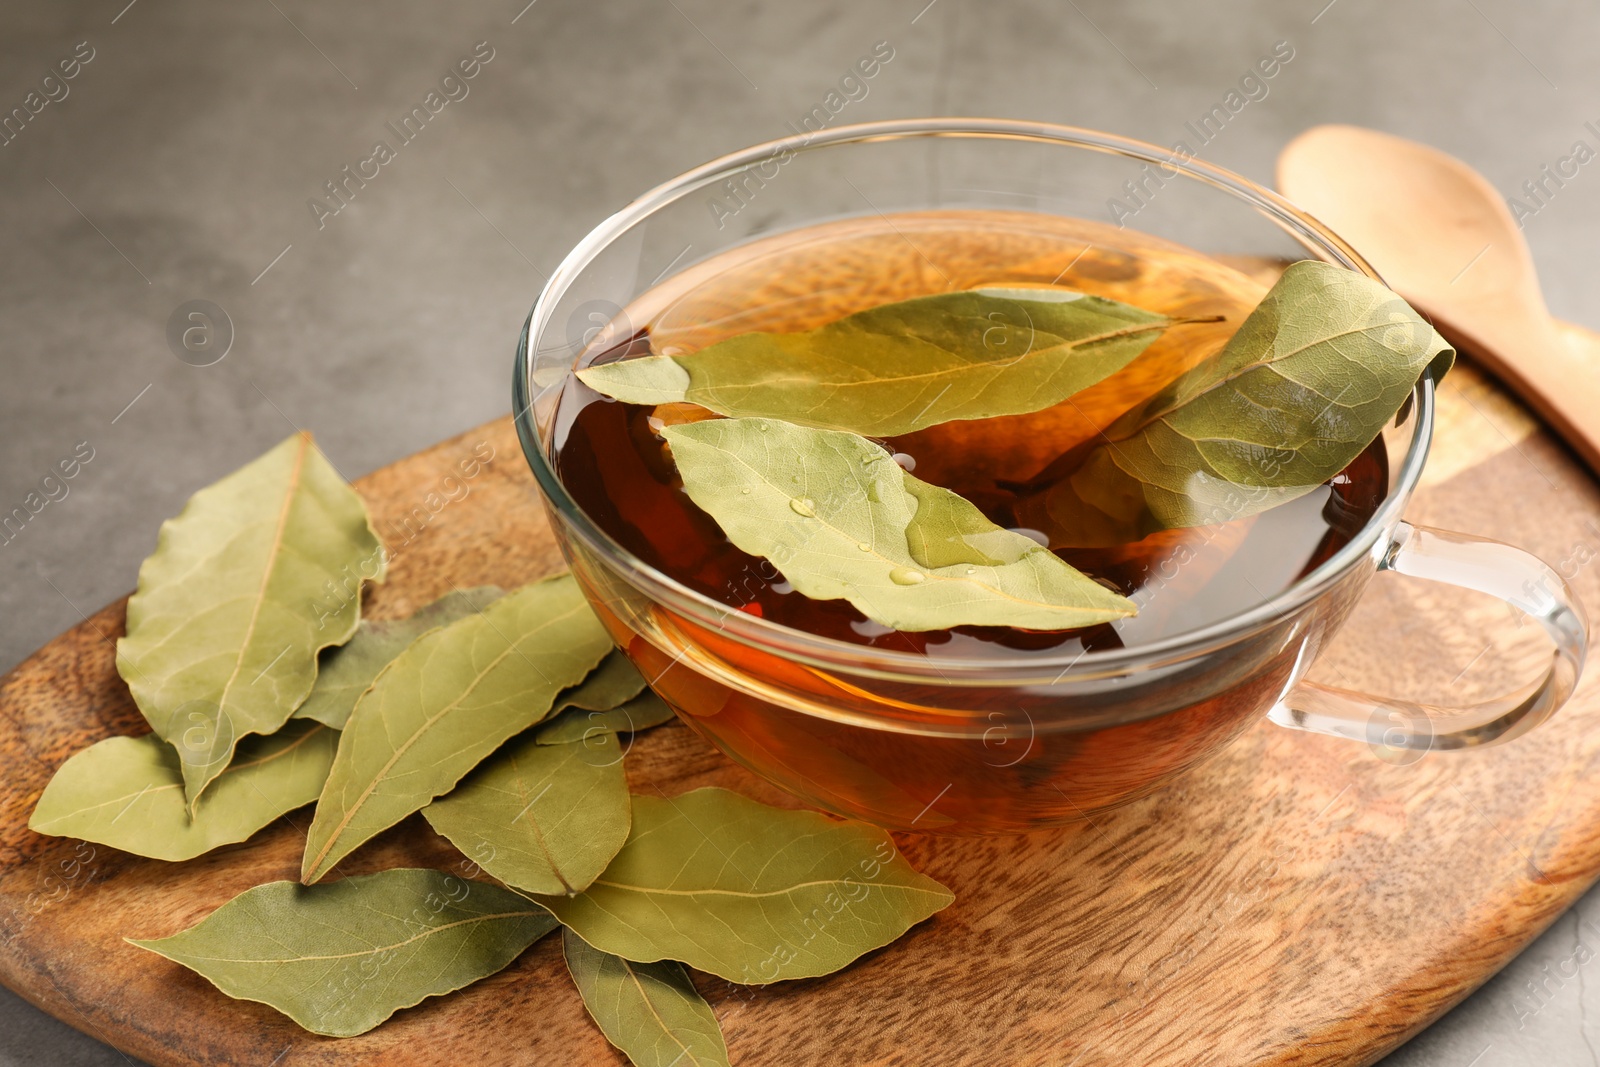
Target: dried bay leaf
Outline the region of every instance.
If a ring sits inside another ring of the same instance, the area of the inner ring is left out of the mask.
[[[614,734],[598,734],[581,744],[541,745],[531,737],[517,740],[479,766],[457,788],[422,810],[432,827],[494,877],[514,888],[537,894],[572,893],[586,888],[604,869],[626,840],[630,823],[630,799],[622,764],[624,754]]]
[[[1166,328],[1182,322],[1111,300],[1062,289],[988,288],[926,296],[868,309],[813,330],[793,333],[754,332],[736,336],[683,356],[645,356],[578,370],[580,380],[600,392],[629,403],[651,405],[690,402],[731,417],[764,417],[875,436],[895,436],[949,421],[1028,413],[1052,406],[1128,365]]]
[[[1100,547],[1132,542],[1161,529],[1208,525],[1259,513],[1312,491],[1356,459],[1402,406],[1423,372],[1442,374],[1455,355],[1443,339],[1397,295],[1362,274],[1307,260],[1290,266],[1225,347],[1111,425],[1100,440],[1063,458],[1033,480],[1043,487],[1021,499],[1016,508],[1020,523],[1046,531],[1056,547]]]
[[[772,808],[723,789],[705,788],[672,798],[633,797],[633,824],[626,844],[598,879],[579,895],[537,897],[563,924],[596,949],[637,962],[676,960],[735,982],[758,983],[824,975],[893,940],[955,899],[943,885],[917,872],[898,852],[887,832],[863,823],[834,821],[816,813]]]
[[[256,886],[235,897],[195,926],[167,938],[129,941],[199,973],[229,997],[266,1003],[314,1034],[345,1037],[367,1032],[398,1010],[456,990],[497,972],[557,925],[545,910],[504,888],[425,869],[394,869],[308,888],[287,880]]]
[[[317,722],[291,723],[272,736],[246,738],[229,767],[213,782],[190,816],[184,797],[182,768],[176,751],[156,735],[107,738],[74,755],[56,772],[37,803],[28,826],[37,832],[95,842],[147,857],[170,861],[187,860],[219,846],[243,841],[279,817],[318,798],[339,742],[337,732]]]
[[[582,683],[557,697],[554,712],[560,712],[569,709],[600,711],[615,708],[639,695],[646,687],[645,680],[629,659],[619,650],[613,650]]]
[[[800,594],[817,599],[845,599],[874,621],[904,631],[941,629],[967,624],[1061,631],[1133,615],[1131,602],[1088,578],[1028,537],[994,526],[970,501],[906,474],[880,447],[855,434],[803,427],[770,419],[729,418],[663,429],[690,498],[714,518],[737,548],[769,559]]]
[[[620,650],[614,650],[583,683],[560,696],[549,720],[538,728],[536,735],[540,744],[559,744],[579,741],[598,733],[632,733],[669,721],[675,714],[660,698],[646,687],[645,679]]]
[[[463,776],[512,737],[547,717],[559,692],[583,680],[614,646],[571,576],[565,573],[507,594],[480,612],[422,635],[388,665],[358,701],[344,731],[308,837],[301,880],[314,883],[355,847],[452,789]]]
[[[314,719],[338,730],[343,729],[357,700],[370,686],[382,669],[421,634],[482,609],[505,592],[497,586],[482,586],[452,592],[425,606],[408,618],[389,621],[362,620],[354,636],[343,646],[325,651],[320,658],[316,681],[311,693],[295,713],[295,717]]]
[[[569,708],[538,727],[534,734],[539,745],[555,745],[581,742],[602,734],[635,733],[666,723],[676,718],[672,708],[653,691],[646,690],[635,697],[613,708],[588,710],[580,707]]]
[[[696,990],[682,965],[672,961],[637,963],[594,949],[568,929],[563,930],[563,948],[568,969],[592,1018],[611,1043],[626,1054],[635,1067],[730,1067],[726,1045],[713,1009]]]
[[[174,746],[181,758],[186,797],[191,807],[205,788],[228,765],[237,743],[249,734],[270,734],[282,726],[313,688],[320,649],[347,641],[358,624],[361,579],[381,580],[386,560],[362,501],[318,451],[309,434],[296,434],[253,462],[193,495],[179,516],[163,523],[156,550],[141,566],[137,590],[127,604],[127,634],[117,642],[117,667],[154,731]]]

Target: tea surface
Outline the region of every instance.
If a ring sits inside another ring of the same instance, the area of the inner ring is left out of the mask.
[[[1063,403],[1033,414],[948,423],[882,441],[906,470],[969,499],[999,526],[1019,529],[1013,508],[1020,492],[1036,491],[1066,473],[1056,461],[1223,344],[1265,294],[1265,286],[1222,262],[1148,236],[1089,222],[1019,212],[930,212],[840,221],[753,242],[692,267],[636,301],[625,317],[639,329],[603,338],[584,355],[584,366],[647,354],[683,354],[739,333],[809,329],[876,305],[980,285],[1056,285],[1106,297],[1176,318],[1222,318],[1171,327],[1126,368]],[[638,406],[605,399],[573,379],[566,385],[553,448],[557,470],[573,498],[604,530],[640,559],[702,594],[785,626],[859,645],[961,658],[1140,646],[1221,620],[1273,598],[1348,542],[1377,508],[1387,492],[1387,463],[1381,438],[1326,486],[1260,515],[1214,526],[1166,531],[1114,549],[1061,549],[1064,560],[1139,604],[1138,616],[1081,630],[1040,633],[993,626],[902,634],[869,620],[844,600],[812,600],[793,591],[767,560],[739,551],[685,493],[659,431],[663,426],[708,416],[690,405]]]

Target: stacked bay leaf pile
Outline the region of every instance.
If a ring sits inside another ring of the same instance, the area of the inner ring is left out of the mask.
[[[197,971],[230,996],[267,1003],[319,1035],[362,1034],[397,1011],[495,973],[560,925],[569,971],[604,1034],[638,1065],[727,1063],[719,1025],[682,965],[744,984],[823,975],[894,939],[953,900],[947,889],[911,868],[881,829],[768,807],[724,790],[704,789],[673,798],[629,796],[620,737],[663,723],[672,714],[613,644],[568,574],[517,589],[461,588],[401,622],[360,620],[362,581],[383,579],[384,553],[360,499],[302,434],[194,496],[142,567],[116,662],[153,734],[105,739],[67,760],[43,792],[29,825],[39,832],[80,838],[172,862],[246,839],[281,816],[315,801],[300,878],[250,888],[187,931],[134,943]],[[417,811],[493,882],[422,868],[324,880],[354,849]]]

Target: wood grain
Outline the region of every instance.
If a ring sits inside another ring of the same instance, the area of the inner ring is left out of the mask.
[[[697,978],[719,1012],[735,1063],[1190,1065],[1366,1064],[1376,1060],[1491,976],[1581,894],[1600,870],[1600,705],[1592,675],[1573,703],[1537,732],[1504,747],[1395,765],[1365,747],[1259,725],[1217,758],[1148,799],[1068,829],[1019,838],[900,838],[912,861],[956,890],[957,903],[898,942],[832,977],[751,990]],[[104,736],[146,730],[112,664],[124,606],[118,602],[56,639],[0,682],[0,981],[63,1020],[160,1067],[218,1064],[498,1065],[624,1062],[588,1021],[550,937],[504,972],[455,996],[432,1000],[360,1038],[338,1041],[310,1036],[265,1006],[231,1001],[185,970],[123,943],[122,936],[163,936],[191,924],[249,885],[297,876],[308,813],[297,812],[249,842],[176,866],[29,832],[25,821],[50,774],[70,753]],[[561,563],[509,424],[502,420],[360,480],[396,563],[369,603],[373,617],[400,617],[453,587],[534,580]],[[1460,417],[1442,422],[1435,462],[1469,454],[1470,464],[1419,491],[1410,518],[1503,538],[1534,550],[1565,571],[1592,605],[1600,601],[1600,492],[1545,433],[1507,434],[1504,426],[1455,391],[1492,388],[1464,375],[1445,390]],[[1527,670],[1527,635],[1497,602],[1383,577],[1315,671],[1343,682],[1453,700],[1505,687]],[[774,803],[791,803],[675,723],[639,738],[628,763],[634,789],[669,794],[716,783]],[[350,858],[346,874],[406,863],[457,868],[462,858],[414,817]],[[1600,339],[1581,335],[1600,372]],[[470,479],[459,463],[492,455]]]

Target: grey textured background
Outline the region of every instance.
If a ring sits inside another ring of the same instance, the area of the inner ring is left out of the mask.
[[[331,459],[352,478],[506,411],[514,337],[545,274],[590,227],[641,190],[724,151],[783,134],[876,40],[892,41],[897,56],[842,120],[947,113],[1058,120],[1170,143],[1280,39],[1292,42],[1296,57],[1204,152],[1206,158],[1268,182],[1277,150],[1302,127],[1331,120],[1368,125],[1431,142],[1473,163],[1508,195],[1600,122],[1600,9],[1592,3],[1491,0],[1224,0],[1209,4],[950,0],[858,3],[542,0],[317,4],[304,0],[103,0],[74,4],[7,0],[0,18],[0,110],[8,111],[82,40],[96,56],[0,155],[0,338],[0,512],[17,505],[54,463],[88,440],[94,461],[0,553],[0,667],[7,667],[132,584],[159,525],[194,490],[255,456],[298,426],[313,428]],[[1388,1061],[1394,1067],[1600,1063],[1584,969],[1535,1016],[1523,1019],[1523,984],[1600,936],[1584,919],[1600,899],[1591,895],[1498,978]],[[1600,329],[1600,310],[1587,297],[1600,277],[1600,164],[1591,165],[1526,226],[1555,313]],[[483,73],[320,232],[305,202],[481,40],[495,50]],[[123,1064],[128,1058],[0,991],[0,1065]],[[164,333],[174,307],[200,297],[224,306],[237,334],[225,360],[200,369],[173,358]]]

